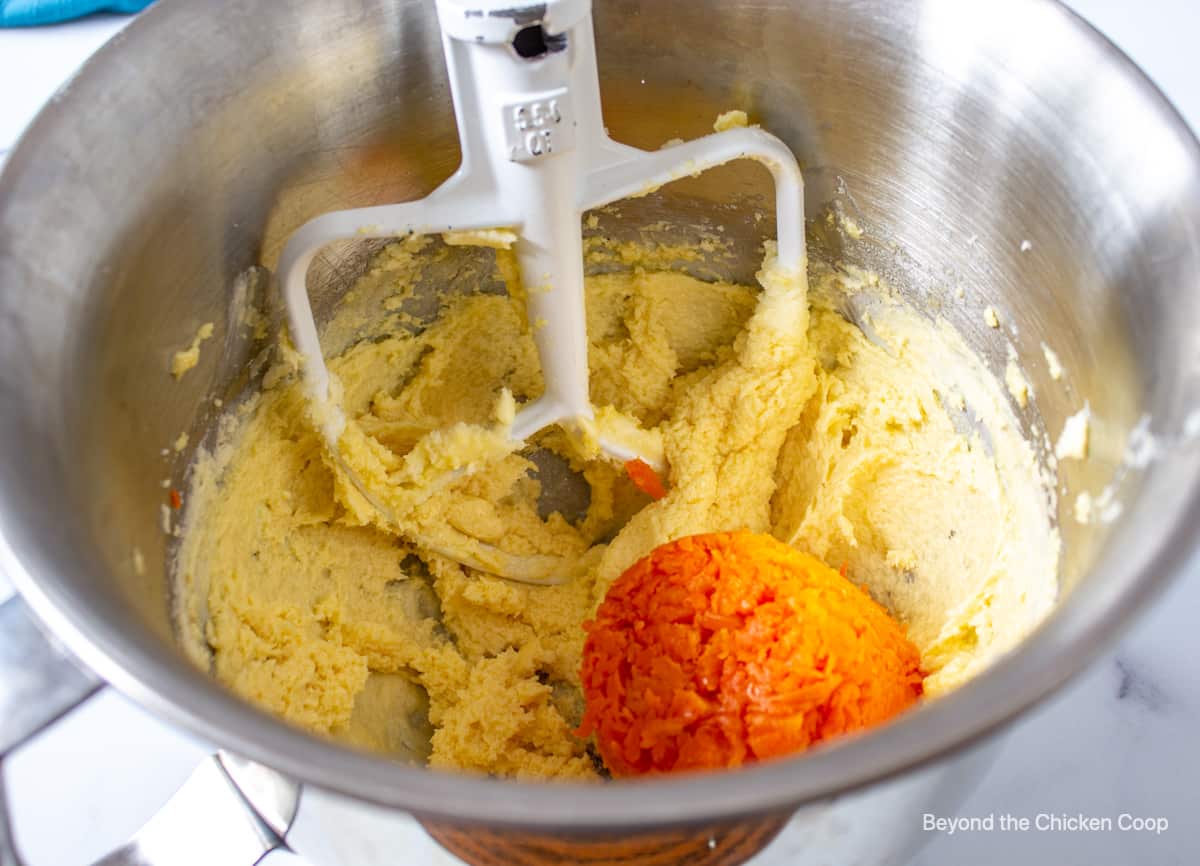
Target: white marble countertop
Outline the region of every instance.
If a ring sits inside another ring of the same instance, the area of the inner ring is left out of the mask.
[[[1010,866],[1015,863],[1102,866],[1200,864],[1200,628],[1191,620],[1200,610],[1200,569],[1176,584],[1142,616],[1124,639],[1058,695],[1016,724],[991,772],[958,814],[965,817],[1035,816],[1039,813],[1115,817],[1122,813],[1168,819],[1165,833],[998,831],[936,836],[912,866]],[[204,744],[161,723],[114,694],[105,694],[5,762],[17,831],[30,866],[68,866],[88,862],[121,842],[166,799],[208,749]],[[1172,99],[1194,128],[1200,131],[1200,71],[1195,58],[1200,36],[1200,3],[1187,0],[1069,0],[1073,6],[1132,56]],[[123,25],[124,18],[100,16],[58,27],[0,33],[0,155],[10,148],[39,107],[85,58]],[[271,855],[270,866],[299,865],[297,857]],[[429,862],[429,853],[408,851],[403,862]]]

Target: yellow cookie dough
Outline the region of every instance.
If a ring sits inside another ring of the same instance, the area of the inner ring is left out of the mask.
[[[199,327],[190,344],[187,348],[173,353],[170,371],[174,379],[180,379],[199,363],[201,346],[204,341],[212,337],[215,325],[211,322],[206,322]]]
[[[593,777],[598,769],[585,741],[572,735],[582,711],[578,682],[583,626],[613,579],[652,547],[682,534],[742,528],[769,532],[847,571],[903,621],[922,653],[930,696],[959,685],[1028,633],[1047,614],[1055,595],[1060,541],[1050,519],[1054,500],[997,380],[949,327],[899,306],[870,274],[813,268],[811,293],[804,275],[781,273],[767,257],[757,287],[703,281],[659,267],[680,253],[610,247],[603,252],[630,268],[587,278],[592,398],[604,417],[634,419],[660,439],[669,466],[667,498],[651,503],[611,464],[583,460],[562,431],[547,431],[535,443],[573,463],[591,486],[585,513],[541,518],[536,464],[508,446],[504,431],[515,406],[541,393],[537,356],[519,292],[451,297],[431,327],[354,344],[331,362],[350,421],[341,452],[394,512],[385,518],[346,480],[313,430],[298,384],[286,362],[268,378],[269,386],[229,416],[217,450],[198,457],[177,565],[181,628],[192,656],[238,693],[295,724],[358,746],[444,767],[524,778]],[[467,538],[474,557],[544,557],[572,565],[559,586],[532,586],[488,576],[437,552],[460,552]],[[410,239],[384,251],[364,281],[389,281],[401,296],[416,280],[426,242]],[[442,470],[471,457],[473,471],[451,477]],[[857,326],[837,311],[853,299]],[[502,251],[498,271],[512,275]]]

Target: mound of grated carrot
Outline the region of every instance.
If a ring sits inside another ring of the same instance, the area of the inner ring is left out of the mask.
[[[918,653],[900,625],[864,591],[824,563],[767,535],[740,531],[691,536],[663,544],[628,569],[610,588],[593,621],[588,622],[582,669],[586,708],[579,735],[595,734],[600,755],[616,776],[728,767],[798,752],[828,738],[880,724],[913,705],[923,692]]]

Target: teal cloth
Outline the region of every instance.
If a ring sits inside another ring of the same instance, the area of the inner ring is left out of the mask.
[[[42,25],[60,22],[98,12],[135,13],[147,7],[154,0],[0,0],[0,27],[17,27]]]

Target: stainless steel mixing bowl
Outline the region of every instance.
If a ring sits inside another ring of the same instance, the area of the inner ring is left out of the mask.
[[[173,638],[160,516],[164,474],[179,480],[189,454],[159,453],[183,430],[202,431],[215,412],[210,396],[231,397],[248,381],[258,347],[239,324],[246,307],[266,302],[261,284],[237,278],[257,263],[270,266],[288,232],[319,211],[423,196],[457,163],[456,137],[431,3],[420,0],[301,0],[184,2],[165,0],[104,48],[41,114],[12,156],[0,185],[0,563],[50,630],[101,677],[157,713],[307,785],[384,807],[453,823],[597,834],[800,812],[813,820],[871,820],[882,840],[849,853],[835,831],[813,839],[819,854],[871,862],[903,857],[916,830],[916,802],[952,804],[981,764],[978,752],[964,751],[1063,684],[1130,620],[1136,608],[1192,560],[1200,505],[1200,449],[1192,443],[1200,401],[1200,148],[1167,102],[1126,58],[1065,8],[1048,0],[966,4],[957,0],[652,0],[598,0],[595,10],[606,115],[614,137],[644,147],[705,132],[717,111],[738,105],[793,147],[806,170],[810,212],[840,207],[867,230],[861,241],[825,231],[823,253],[879,268],[917,305],[946,317],[1001,371],[1003,343],[980,315],[991,304],[1008,323],[1038,398],[1021,421],[1039,439],[1087,400],[1096,420],[1090,461],[1065,467],[1059,480],[1067,491],[1097,490],[1119,475],[1120,518],[1081,526],[1070,517],[1070,494],[1059,502],[1065,550],[1060,605],[1044,627],[978,681],[874,733],[792,760],[706,777],[588,786],[522,784],[441,773],[361,754],[297,731],[246,705],[186,661]],[[770,188],[752,167],[665,192],[625,216],[717,214],[749,252],[728,273],[746,275],[761,229],[748,216]],[[218,325],[199,367],[177,384],[167,373],[170,355],[209,319]],[[1127,439],[1143,417],[1159,446],[1152,461],[1125,461]],[[1042,341],[1055,348],[1069,374],[1065,386],[1051,381],[1040,358]],[[19,741],[36,722],[9,716],[0,727],[0,751]],[[91,686],[82,678],[56,698],[60,710]],[[144,572],[130,558],[135,546],[146,556]]]

